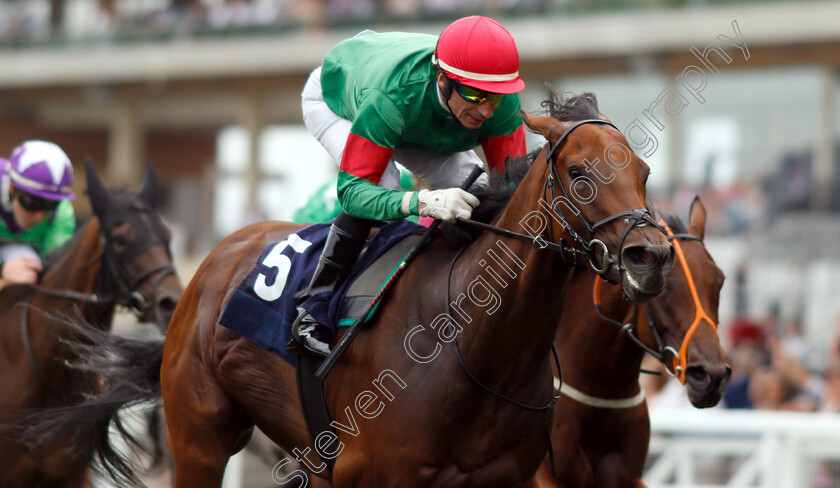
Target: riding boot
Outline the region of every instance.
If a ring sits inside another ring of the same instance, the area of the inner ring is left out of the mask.
[[[292,339],[286,349],[293,351],[300,347],[316,354],[325,356],[329,354],[332,331],[328,326],[318,323],[302,305],[311,296],[321,292],[333,290],[342,283],[351,270],[365,243],[373,221],[352,217],[342,212],[332,225],[313,277],[303,295],[298,299],[297,316],[291,328]]]

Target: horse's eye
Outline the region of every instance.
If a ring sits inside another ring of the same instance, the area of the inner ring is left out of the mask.
[[[574,166],[573,166],[568,169],[568,173],[571,178],[574,179],[579,177],[583,175],[581,171],[578,167]]]

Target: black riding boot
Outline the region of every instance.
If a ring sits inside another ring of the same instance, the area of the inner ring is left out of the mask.
[[[333,223],[315,272],[305,292],[298,300],[297,317],[291,328],[292,339],[286,349],[292,350],[302,347],[316,354],[325,356],[329,354],[332,335],[331,329],[325,325],[318,323],[301,305],[311,296],[320,292],[332,290],[339,286],[348,275],[366,242],[373,221],[352,217],[342,212]]]

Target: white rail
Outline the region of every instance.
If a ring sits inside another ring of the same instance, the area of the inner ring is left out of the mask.
[[[660,409],[651,412],[652,432],[648,466],[643,478],[650,488],[701,488],[724,487],[777,488],[824,488],[840,486],[840,414],[724,410]]]

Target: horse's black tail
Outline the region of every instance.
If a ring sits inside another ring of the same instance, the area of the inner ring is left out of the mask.
[[[64,340],[77,358],[68,366],[98,375],[102,383],[102,390],[82,404],[38,411],[28,416],[18,431],[19,439],[28,445],[67,445],[68,451],[78,455],[80,459],[90,459],[95,454],[100,458],[95,468],[111,477],[118,486],[144,486],[138,477],[139,463],[127,453],[119,452],[111,443],[109,427],[121,435],[126,445],[147,454],[150,449],[133,436],[118,413],[124,407],[158,404],[161,397],[160,378],[164,342],[162,337],[150,339],[128,339],[95,328],[78,319],[66,320],[60,321],[73,332],[74,340]]]

